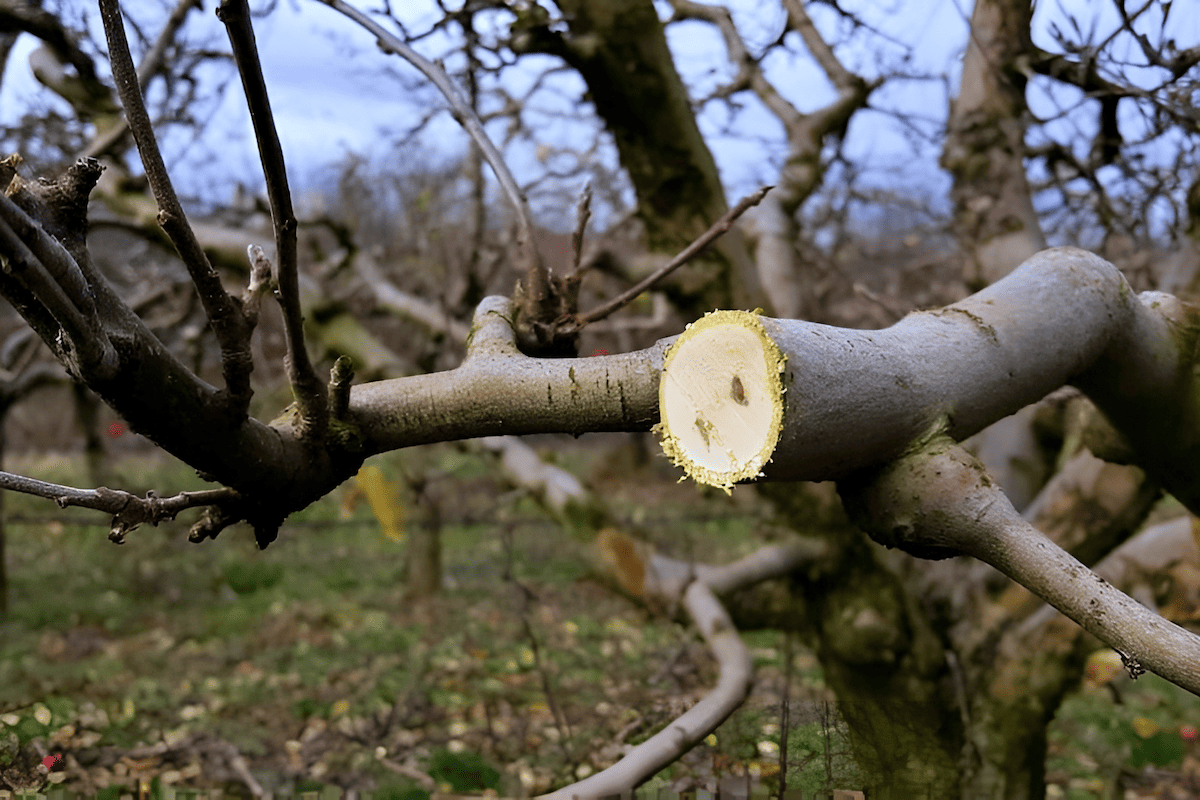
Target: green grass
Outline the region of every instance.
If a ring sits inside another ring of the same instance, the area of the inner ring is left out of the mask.
[[[211,742],[228,742],[247,760],[257,780],[272,792],[292,791],[304,781],[335,782],[354,776],[400,798],[426,794],[387,765],[406,763],[443,776],[456,765],[480,787],[512,795],[549,788],[604,768],[622,754],[614,741],[632,745],[654,734],[715,683],[715,666],[693,630],[631,604],[588,578],[582,547],[522,496],[497,483],[490,459],[447,445],[376,458],[390,481],[422,474],[442,506],[443,566],[456,588],[429,600],[409,601],[402,578],[404,545],[385,539],[365,500],[350,506],[345,486],[289,519],[277,542],[261,553],[245,529],[232,529],[199,546],[185,541],[190,518],[130,533],[124,546],[112,545],[97,514],[7,494],[8,534],[10,613],[0,625],[0,770],[30,743],[72,755],[69,786],[88,792],[129,783],[119,757],[130,748],[166,748],[156,769],[180,785],[211,786],[202,777],[217,773]],[[1151,676],[1125,687],[1118,707],[1104,694],[1082,692],[1069,698],[1051,729],[1050,775],[1067,797],[1113,782],[1116,769],[1151,765],[1178,770],[1188,756],[1178,731],[1195,707],[1193,697]],[[640,522],[666,546],[717,563],[757,548],[758,519],[746,505],[747,493],[681,492],[654,464],[646,481],[603,483],[615,512]],[[755,661],[760,687],[745,708],[657,780],[666,788],[679,778],[752,773],[767,785],[777,780],[779,687],[784,667],[779,633],[753,630],[742,635]],[[810,718],[792,721],[788,786],[810,793],[824,785],[826,767],[849,787],[858,778],[844,730],[836,721],[829,732]],[[118,464],[113,484],[171,493],[204,485],[182,465],[153,461]],[[798,651],[792,663],[792,698],[818,706],[829,698],[815,657]],[[79,463],[59,459],[13,466],[70,485],[88,485]],[[583,450],[559,455],[578,475],[603,474],[607,466]],[[226,769],[214,782],[234,796],[247,791]],[[406,525],[427,524],[426,508],[408,508]],[[639,492],[661,480],[661,496]]]
[[[223,739],[285,789],[301,777],[330,779],[346,769],[408,791],[378,759],[413,759],[433,773],[448,755],[469,760],[483,776],[494,767],[507,793],[523,792],[522,775],[541,788],[605,766],[620,753],[599,753],[630,720],[630,708],[641,708],[646,736],[678,713],[665,700],[675,692],[703,692],[715,678],[708,664],[685,679],[651,682],[655,674],[695,634],[669,621],[657,620],[587,579],[582,547],[554,525],[531,501],[496,484],[491,460],[447,446],[375,459],[391,480],[426,474],[443,505],[443,566],[458,588],[428,601],[408,602],[402,578],[404,546],[385,539],[365,502],[346,506],[346,486],[289,519],[276,543],[261,553],[246,530],[232,529],[199,546],[185,542],[189,518],[132,532],[122,547],[110,543],[102,518],[78,509],[59,510],[34,498],[8,495],[8,536],[11,607],[0,629],[0,732],[24,746],[34,739],[77,755],[72,779],[105,786],[122,780],[112,750],[172,742],[176,760],[198,760],[206,736]],[[155,461],[123,464],[114,470],[113,485],[168,494],[204,486],[187,467]],[[57,458],[20,467],[56,482],[88,486],[79,463]],[[696,534],[739,535],[746,523],[703,521]],[[611,503],[628,515],[645,517],[650,505],[614,497]],[[586,473],[588,455],[569,454],[562,459]],[[566,717],[566,728],[556,723],[546,686]],[[425,524],[424,509],[409,509],[408,524]],[[288,741],[304,743],[300,754],[288,750]]]

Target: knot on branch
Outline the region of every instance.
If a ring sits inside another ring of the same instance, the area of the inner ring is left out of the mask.
[[[549,273],[542,295],[537,297],[536,288],[527,290],[520,281],[514,289],[513,304],[517,311],[515,329],[519,349],[528,355],[538,357],[574,357],[578,351],[581,324],[578,314],[578,298],[580,279],[577,274],[563,278]]]
[[[85,245],[87,230],[87,207],[90,194],[105,168],[96,158],[80,158],[62,174],[53,180],[40,179],[36,182],[23,185],[24,191],[13,192],[12,198],[17,205],[39,223],[49,233],[64,244],[73,257],[79,258]]]
[[[98,487],[95,491],[104,507],[114,511],[110,527],[109,539],[117,544],[123,544],[127,533],[146,523],[156,527],[161,520],[172,519],[176,516],[178,509],[167,507],[153,490],[148,491],[144,499],[123,491],[113,490],[106,487]]]
[[[194,543],[200,543],[208,539],[214,539],[227,527],[242,520],[240,515],[229,513],[221,506],[212,506],[205,510],[200,520],[193,524],[189,532],[188,541]]]

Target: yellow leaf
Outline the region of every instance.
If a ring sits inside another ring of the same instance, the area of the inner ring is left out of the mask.
[[[1085,680],[1089,685],[1098,686],[1106,683],[1119,673],[1124,670],[1119,654],[1112,649],[1104,648],[1093,653],[1087,660],[1085,670]]]
[[[1136,734],[1142,738],[1148,738],[1156,733],[1159,729],[1159,725],[1153,721],[1143,717],[1136,717],[1132,722]]]
[[[643,596],[645,591],[645,559],[643,555],[643,545],[636,540],[613,528],[604,528],[598,532],[594,545],[601,563],[618,582],[624,590],[634,596]]]
[[[382,527],[384,535],[393,542],[401,542],[404,538],[403,524],[404,520],[404,507],[400,499],[397,484],[387,481],[380,469],[373,465],[364,465],[355,478],[355,484],[367,498],[372,511]]]

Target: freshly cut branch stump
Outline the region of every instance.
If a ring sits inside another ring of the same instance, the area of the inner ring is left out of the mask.
[[[695,481],[729,491],[734,483],[759,477],[764,464],[769,461],[779,439],[784,406],[781,374],[788,360],[764,328],[757,312],[723,310],[712,312],[690,325],[666,353],[660,387],[660,423],[655,428],[665,453]]]

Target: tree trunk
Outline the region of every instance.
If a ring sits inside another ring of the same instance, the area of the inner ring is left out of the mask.
[[[441,531],[440,501],[436,495],[428,490],[428,484],[423,482],[418,490],[417,501],[424,499],[430,517],[421,523],[412,525],[409,531],[406,555],[407,588],[406,597],[428,597],[440,591],[442,580],[441,549],[440,537]]]
[[[974,279],[983,284],[993,283],[1047,245],[1030,197],[1024,160],[1025,152],[1026,78],[1020,68],[1021,57],[1031,53],[1030,26],[1033,5],[1027,0],[977,0],[971,20],[971,36],[964,61],[959,96],[952,102],[941,163],[954,177],[953,196],[957,234],[975,272]]]

